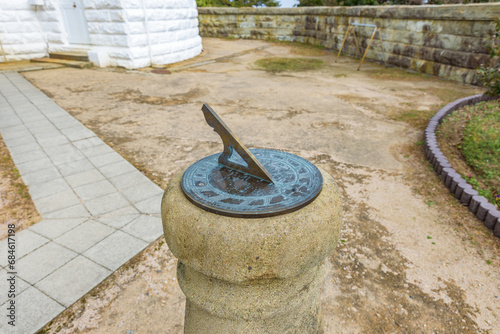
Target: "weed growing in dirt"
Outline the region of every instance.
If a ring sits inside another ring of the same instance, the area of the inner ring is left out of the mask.
[[[410,72],[402,69],[396,68],[384,68],[381,69],[366,71],[370,77],[377,79],[388,80],[422,80],[422,78],[431,79],[432,77],[424,75],[424,74],[416,72]]]
[[[409,124],[418,129],[424,130],[427,125],[430,118],[435,114],[435,110],[429,110],[421,111],[423,110],[410,109],[412,110],[405,111],[398,114],[395,118],[397,120],[402,121]]]
[[[276,45],[281,46],[287,46],[291,47],[291,53],[294,54],[306,56],[324,56],[328,53],[324,50],[324,46],[320,45],[313,45],[304,43],[287,41],[281,41],[274,39],[268,40]]]
[[[306,58],[284,58],[275,57],[271,58],[266,58],[256,61],[256,65],[264,70],[272,73],[287,72],[291,72],[313,70],[321,68],[325,64],[322,60]]]

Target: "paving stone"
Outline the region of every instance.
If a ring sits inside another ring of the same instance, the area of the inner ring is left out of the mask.
[[[58,106],[51,101],[49,102],[52,102],[51,105],[44,106],[39,102],[35,102],[35,103],[44,115],[50,118],[55,117],[62,116],[68,113],[63,109]]]
[[[29,122],[25,122],[26,125],[36,138],[45,138],[52,137],[49,135],[56,134],[61,134],[61,132],[49,121],[40,120],[36,120],[36,121]]]
[[[68,176],[86,171],[93,169],[95,169],[94,165],[88,160],[86,159],[82,159],[80,160],[60,165],[57,165],[57,167],[60,172],[64,177]]]
[[[51,158],[58,155],[63,154],[71,154],[75,152],[80,153],[78,149],[70,143],[66,143],[66,144],[55,146],[45,148],[45,151],[47,155]]]
[[[73,128],[77,126],[82,126],[80,122],[68,114],[67,116],[55,118],[51,120],[56,127],[61,131],[65,129]]]
[[[29,187],[29,190],[32,200],[36,200],[42,198],[54,195],[58,193],[71,191],[71,189],[65,180],[61,177],[62,178],[53,179],[49,181],[43,183],[35,184]],[[21,169],[21,173],[23,172]]]
[[[35,151],[38,150],[42,150],[42,149],[39,144],[35,142],[31,142],[31,143],[21,145],[11,148],[13,149],[9,149],[10,151],[11,152],[15,152],[15,154],[26,154],[29,152]]]
[[[123,161],[125,161],[125,159],[117,153],[115,152],[111,152],[109,153],[97,156],[90,156],[88,157],[91,162],[97,167],[100,167],[112,164]]]
[[[69,262],[47,277],[43,280],[36,284],[36,287],[65,306],[68,307],[78,300],[112,273],[111,271],[80,255]]]
[[[146,199],[150,198],[159,194],[163,194],[163,190],[156,185],[152,182],[148,180],[147,182],[140,183],[131,187],[122,190],[123,195],[133,203],[141,202]]]
[[[16,323],[16,329],[14,330],[4,321],[0,321],[0,332],[5,333],[35,333],[42,327],[64,310],[64,306],[58,303],[34,287],[30,287],[19,296],[16,302],[19,311],[18,316]],[[7,309],[7,304],[3,304],[0,309]]]
[[[18,276],[31,284],[35,284],[54,271],[59,268],[72,259],[78,254],[51,241],[27,255],[19,260],[17,265],[18,269]]]
[[[20,118],[15,118],[13,117],[2,121],[0,124],[0,129],[7,128],[12,126],[19,125],[23,124],[23,123]]]
[[[69,143],[69,141],[65,136],[61,134],[62,135],[51,137],[52,138],[39,139],[38,142],[40,145],[40,146],[44,148],[57,146],[67,144]]]
[[[116,215],[106,217],[102,216],[97,218],[98,221],[103,223],[114,228],[119,229],[126,225],[130,223],[134,220],[139,217],[139,214],[130,214],[132,215],[128,215],[114,216]]]
[[[41,159],[45,158],[48,156],[41,150],[36,150],[38,151],[29,152],[29,154],[23,154],[25,153],[17,154],[13,154],[13,152],[11,152],[11,156],[16,165],[28,162],[33,162],[34,164],[38,164],[37,161]]]
[[[113,271],[117,269],[145,248],[148,244],[148,243],[121,231],[117,231],[85,252],[83,255]]]
[[[82,125],[80,123],[80,125],[68,128],[62,129],[61,130],[62,133],[67,136],[70,141],[75,141],[79,140],[96,136],[92,131],[86,128]]]
[[[93,137],[89,138],[76,141],[73,141],[73,145],[79,149],[82,150],[84,149],[102,145],[106,145],[100,138],[96,137]]]
[[[112,211],[125,207],[130,205],[130,202],[118,192],[117,192],[102,196],[98,198],[92,199],[84,202],[86,207],[93,216],[97,216]]]
[[[16,260],[18,260],[27,254],[49,242],[50,240],[35,233],[29,230],[24,230],[16,234],[15,239]],[[8,239],[0,240],[0,254],[7,254],[8,246]],[[0,257],[0,266],[4,267],[8,264],[8,260],[6,255]]]
[[[50,131],[44,132],[37,134],[34,135],[38,141],[46,139],[50,139],[59,137],[62,135],[60,131],[56,130],[57,131]]]
[[[13,126],[6,128],[2,129],[1,133],[4,140],[4,141],[8,142],[8,140],[17,138],[22,137],[26,135],[31,135],[31,134],[24,124],[20,124],[20,125]]]
[[[160,214],[161,212],[161,200],[163,195],[161,194],[160,194],[150,198],[134,204],[134,205],[141,213],[150,214]]]
[[[68,248],[78,253],[82,253],[115,231],[115,229],[93,220],[88,220],[62,235],[54,240],[55,242]]]
[[[52,162],[53,160],[54,165],[59,166],[59,165],[71,163],[85,159],[84,155],[78,151],[72,151],[69,153],[64,153],[54,156],[51,157]]]
[[[104,217],[116,217],[126,215],[139,215],[140,213],[134,206],[130,204],[130,205],[119,209],[108,212],[98,216],[99,218]]]
[[[21,163],[16,164],[18,170],[20,171],[21,175],[30,173],[38,171],[38,170],[48,168],[53,166],[52,162],[47,156],[36,161],[36,163],[31,162]]]
[[[93,169],[74,174],[66,177],[66,179],[70,186],[74,188],[87,184],[88,184],[99,181],[105,179],[103,175],[96,169]]]
[[[36,139],[30,134],[26,134],[26,135],[19,137],[7,140],[5,140],[5,141],[9,148],[10,149],[17,146],[36,142]]]
[[[118,191],[107,179],[99,181],[74,188],[75,193],[83,200],[86,201],[94,199]]]
[[[50,180],[55,179],[61,178],[61,174],[59,172],[55,167],[51,166],[51,167],[40,169],[37,171],[32,173],[22,174],[22,178],[25,184],[29,186],[34,186],[32,185],[36,184],[44,183]]]
[[[83,204],[79,204],[60,210],[44,214],[42,216],[43,219],[56,219],[75,218],[79,218],[90,217],[90,214],[86,208]]]
[[[136,171],[136,168],[129,163],[128,161],[124,160],[118,162],[100,167],[99,169],[102,174],[108,178],[110,178],[130,172],[135,171]]]
[[[120,190],[126,189],[134,185],[136,185],[145,182],[152,182],[152,181],[139,171],[135,171],[131,172],[110,178],[109,179],[111,183],[112,183]]]
[[[146,215],[143,214],[133,221],[127,225],[122,228],[122,231],[126,232],[149,243],[157,239],[163,235],[163,227],[161,219],[162,218]]]
[[[54,239],[79,225],[89,218],[75,218],[73,219],[45,219],[28,228],[30,230],[43,236],[50,239]]]
[[[3,123],[14,119],[19,120],[20,118],[19,116],[10,105],[6,104],[4,105],[6,106],[1,109],[0,118],[0,122]]]
[[[111,153],[115,153],[115,152],[112,148],[105,144],[101,144],[103,145],[93,146],[88,148],[84,148],[80,150],[85,156],[89,157],[98,156]]]
[[[32,111],[25,115],[21,116],[21,120],[22,119],[24,123],[40,121],[41,120],[45,120],[47,119],[45,115],[38,111],[35,108],[33,109],[37,111]]]
[[[43,215],[44,214],[65,209],[81,203],[78,197],[71,191],[64,192],[60,192],[50,196],[34,200],[36,206],[39,213]]]
[[[8,292],[10,288],[10,283],[6,280],[12,275],[7,273],[8,272],[4,269],[0,269],[0,305],[4,303],[9,299],[8,296]],[[17,296],[28,288],[30,285],[20,278],[16,276],[15,281],[15,292],[16,296]]]

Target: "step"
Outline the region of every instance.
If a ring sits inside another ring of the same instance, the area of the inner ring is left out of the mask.
[[[93,66],[92,62],[84,61],[67,60],[63,59],[45,58],[37,58],[35,59],[31,59],[32,62],[40,62],[47,63],[60,64],[69,67],[78,68],[82,69],[85,68],[89,68]]]
[[[88,56],[86,52],[72,51],[65,51],[63,52],[59,52],[49,53],[49,57],[53,59],[60,59],[78,61],[83,61],[88,62],[89,60]]]

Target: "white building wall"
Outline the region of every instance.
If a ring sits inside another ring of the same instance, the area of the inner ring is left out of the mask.
[[[31,8],[27,0],[10,1],[8,0],[0,0],[0,41],[1,45],[0,53],[2,53],[0,57],[0,62],[33,58],[43,56],[47,54],[47,44],[41,32],[41,28],[37,19],[35,11]]]
[[[128,23],[131,60],[135,67],[140,67],[152,65],[160,65],[174,63],[194,57],[202,51],[202,43],[198,28],[198,14],[195,0],[122,0],[122,4],[126,14],[125,16]]]
[[[201,37],[199,36],[197,11],[195,0],[82,0],[87,21],[90,42],[89,46],[73,45],[68,43],[62,16],[58,0],[45,0],[43,6],[31,6],[28,0],[0,0],[0,38],[6,57],[0,56],[0,61],[27,59],[47,56],[49,52],[86,48],[89,52],[89,56],[99,66],[121,66],[127,68],[138,68],[153,65],[169,64],[191,58],[199,54],[202,49]]]

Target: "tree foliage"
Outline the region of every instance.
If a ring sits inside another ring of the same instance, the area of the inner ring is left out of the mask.
[[[197,6],[200,7],[275,7],[280,5],[279,1],[275,0],[196,0]]]
[[[491,0],[426,0],[428,1],[420,0],[299,0],[298,7],[313,6],[355,6],[378,5],[411,5],[434,4],[443,4],[466,3],[473,3],[488,2]]]

